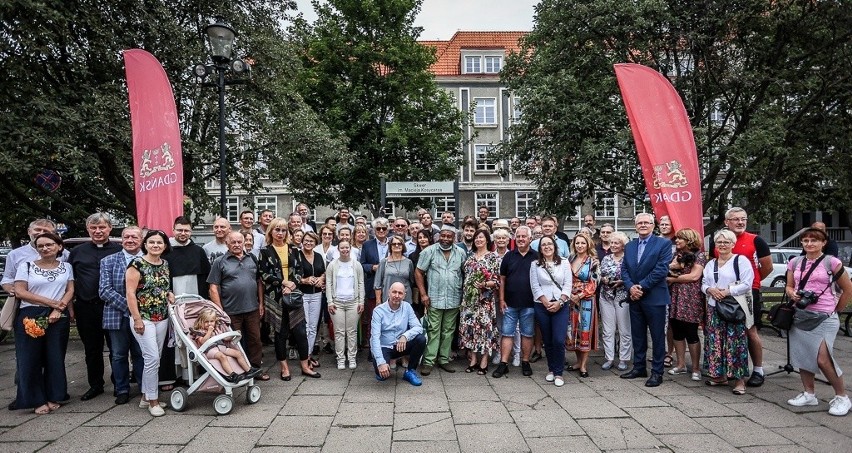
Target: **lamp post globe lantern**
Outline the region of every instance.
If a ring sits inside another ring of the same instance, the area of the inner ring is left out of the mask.
[[[210,54],[214,62],[218,64],[224,64],[230,61],[232,57],[234,41],[236,37],[236,33],[231,27],[224,23],[223,18],[217,18],[216,23],[208,25],[204,30],[207,36]]]

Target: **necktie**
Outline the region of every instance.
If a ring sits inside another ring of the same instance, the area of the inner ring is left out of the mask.
[[[638,248],[637,261],[640,262],[645,249],[646,241],[647,240],[640,240],[638,246]]]

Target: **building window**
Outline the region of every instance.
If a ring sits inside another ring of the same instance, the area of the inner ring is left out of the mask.
[[[488,172],[493,173],[497,171],[497,162],[489,158],[489,155],[494,147],[491,145],[478,144],[474,146],[474,168],[476,172]]]
[[[474,121],[476,125],[496,125],[496,98],[474,98],[475,108],[475,114]]]
[[[522,105],[520,97],[515,96],[512,100],[512,106],[513,108],[512,113],[512,117],[513,123],[519,123],[521,119],[522,115]]]
[[[609,192],[595,191],[595,218],[615,218],[617,213],[615,195]]]
[[[435,207],[435,211],[433,214],[433,218],[437,218],[444,212],[451,212],[455,214],[456,204],[454,197],[434,197],[433,202]]]
[[[501,69],[502,63],[502,56],[484,56],[485,62],[485,73],[499,73]]]
[[[257,215],[259,221],[259,213],[264,210],[271,210],[274,216],[274,217],[278,217],[277,208],[277,196],[256,196],[254,200]]]
[[[239,223],[239,214],[240,210],[239,201],[238,197],[226,197],[226,214],[227,220],[231,223]]]
[[[396,218],[396,208],[395,201],[387,200],[389,201],[386,201],[385,209],[383,211],[385,217],[388,218]]]
[[[522,219],[526,217],[534,215],[533,206],[537,197],[536,192],[528,191],[515,191],[516,216]]]
[[[477,211],[480,206],[486,206],[489,210],[489,218],[493,219],[495,218],[499,218],[499,192],[475,192],[475,204]]]
[[[481,56],[466,56],[464,60],[465,60],[465,73],[482,73],[481,66]]]
[[[310,221],[316,221],[316,213],[315,209],[311,209],[310,206],[308,211],[309,213],[308,217]],[[292,211],[290,212],[296,212],[296,207],[301,203],[293,199],[292,204]]]

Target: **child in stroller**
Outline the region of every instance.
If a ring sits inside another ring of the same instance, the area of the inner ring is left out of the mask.
[[[255,367],[251,367],[243,353],[240,350],[230,347],[229,342],[219,341],[215,347],[209,349],[205,354],[208,359],[214,359],[218,360],[224,373],[225,380],[231,383],[236,383],[243,379],[255,377],[261,370]],[[219,317],[215,309],[209,308],[205,308],[200,312],[196,321],[190,334],[196,345],[200,347],[214,334]],[[232,357],[237,361],[242,369],[247,370],[245,373],[237,374],[233,369],[227,357]]]

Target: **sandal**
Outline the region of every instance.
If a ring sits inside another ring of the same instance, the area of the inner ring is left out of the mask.
[[[50,409],[48,405],[44,403],[44,405],[37,407],[34,411],[35,414],[40,415],[45,415],[50,413]]]
[[[471,373],[480,370],[480,368],[476,365],[469,365],[465,370],[466,373]]]
[[[271,378],[269,374],[267,373],[263,373],[255,377],[258,381],[269,381]]]
[[[711,379],[707,379],[706,381],[705,379],[705,385],[714,387],[717,386],[723,386],[727,385],[727,381],[716,381]]]
[[[663,362],[664,366],[665,367],[672,367],[673,363],[673,359],[671,355],[667,354],[667,356],[666,354]]]
[[[736,395],[745,395],[746,393],[746,392],[745,388],[734,388],[733,390],[732,388],[732,393]]]
[[[486,367],[479,367],[476,373],[478,374],[476,375],[486,375],[488,371],[488,365],[484,366]]]
[[[57,410],[62,406],[58,403],[54,402],[48,402],[47,405],[50,411],[52,412]]]

